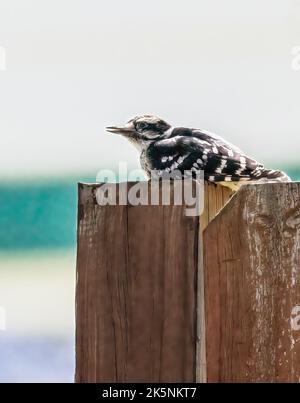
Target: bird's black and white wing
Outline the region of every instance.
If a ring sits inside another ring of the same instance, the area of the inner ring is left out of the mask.
[[[265,169],[263,165],[247,155],[240,149],[231,143],[226,141],[221,137],[203,130],[191,129],[193,138],[198,138],[209,143],[212,147],[212,151],[205,167],[206,173],[207,171],[206,179],[210,181],[217,182],[262,181],[269,181],[283,182],[290,181],[290,179],[283,171]]]
[[[183,173],[186,171],[196,172],[204,169],[204,165],[202,157],[202,151],[199,147],[198,141],[190,137],[176,136],[171,138],[160,140],[151,145],[147,150],[146,158],[145,159],[149,164],[146,168],[148,172],[156,170],[159,176],[165,172],[170,173],[177,171]],[[143,161],[141,161],[143,166]]]
[[[147,151],[147,159],[151,164],[147,169],[171,172],[176,169],[183,173],[188,170],[196,172],[203,169],[205,179],[211,182],[224,182],[257,181],[263,179],[270,181],[289,181],[289,177],[280,171],[270,170],[266,170],[262,164],[247,156],[237,147],[224,140],[220,137],[204,131],[195,129],[177,128],[173,130],[171,137],[158,141],[151,145]]]

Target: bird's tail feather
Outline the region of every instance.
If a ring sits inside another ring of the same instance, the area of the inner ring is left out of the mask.
[[[291,182],[291,179],[285,172],[278,170],[263,169],[258,177],[255,178],[256,181],[261,183],[262,182]]]
[[[272,183],[291,182],[291,179],[286,173],[282,172],[284,171],[263,169],[260,174],[261,175],[254,177],[256,178],[241,178],[240,177],[238,181],[231,180],[233,181],[220,181],[219,184],[226,187],[229,187],[231,190],[236,191],[243,185],[259,183]]]

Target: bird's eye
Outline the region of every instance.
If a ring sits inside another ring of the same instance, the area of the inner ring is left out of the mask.
[[[141,122],[137,124],[137,129],[139,130],[143,130],[147,128],[147,124],[145,122]]]

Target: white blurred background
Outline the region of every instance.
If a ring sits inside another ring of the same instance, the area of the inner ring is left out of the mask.
[[[6,310],[6,330],[0,330],[0,381],[72,381],[74,368],[74,299],[76,184],[78,180],[94,179],[100,168],[116,168],[119,161],[127,161],[132,168],[139,167],[137,151],[124,139],[104,132],[105,125],[123,123],[136,114],[151,113],[159,115],[174,125],[202,128],[222,135],[271,168],[284,168],[296,179],[300,177],[300,66],[297,62],[297,48],[300,44],[300,0],[260,0],[244,1],[190,0],[112,1],[90,0],[0,0],[0,47],[5,53],[5,68],[0,69],[0,304]]]
[[[5,46],[7,71],[0,74],[1,148],[0,175],[39,175],[97,169],[103,165],[108,166],[121,159],[137,164],[136,152],[125,140],[105,134],[104,127],[108,124],[123,122],[137,114],[148,112],[160,115],[174,124],[204,128],[221,134],[264,162],[298,163],[300,123],[299,114],[300,71],[292,71],[292,48],[300,44],[300,0],[255,0],[251,1],[228,0],[224,2],[217,0],[160,1],[112,0],[108,2],[99,0],[0,0],[0,45]]]

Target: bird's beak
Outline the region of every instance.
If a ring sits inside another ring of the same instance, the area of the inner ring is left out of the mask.
[[[134,126],[131,124],[129,124],[122,127],[110,126],[106,127],[106,131],[127,136],[134,133],[135,131]]]

